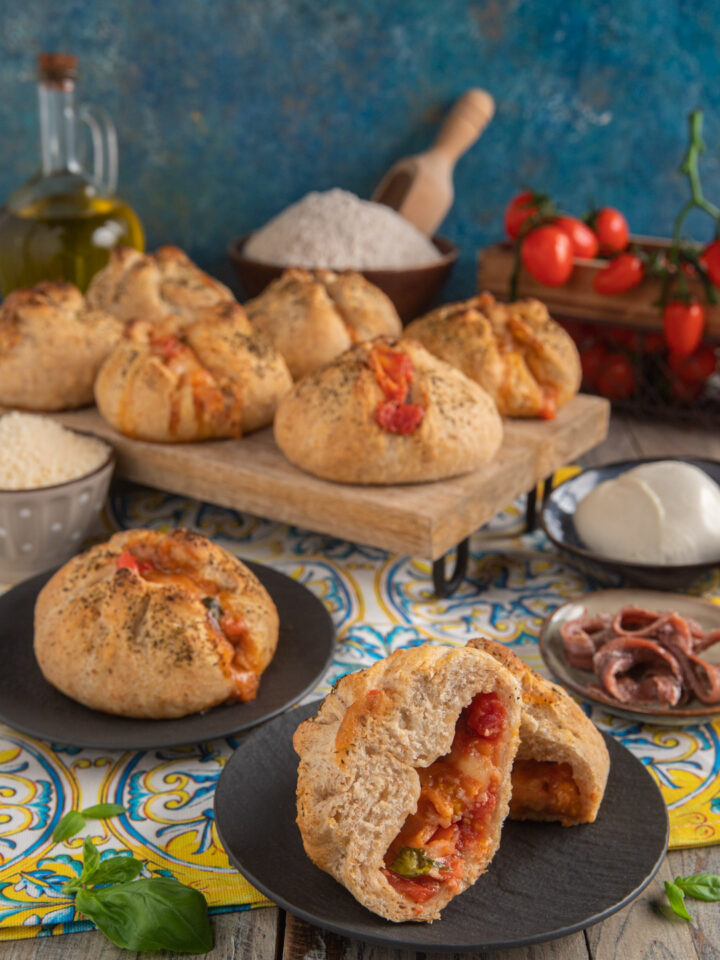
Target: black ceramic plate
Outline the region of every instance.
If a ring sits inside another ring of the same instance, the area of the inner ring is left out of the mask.
[[[720,564],[720,557],[714,562],[681,565],[639,564],[602,557],[586,547],[578,535],[574,525],[574,513],[579,502],[596,486],[641,464],[674,459],[697,467],[705,472],[711,479],[720,485],[720,461],[682,457],[657,457],[611,463],[601,467],[588,469],[558,485],[550,494],[543,507],[541,515],[541,525],[552,543],[582,569],[606,582],[617,583],[620,577],[643,586],[661,590],[686,586]]]
[[[137,749],[193,743],[224,736],[249,728],[278,714],[299,700],[316,685],[326,670],[333,652],[335,633],[331,618],[320,600],[296,581],[268,567],[247,561],[247,565],[263,583],[278,609],[280,629],[277,653],[261,678],[258,696],[254,701],[218,706],[204,713],[171,720],[144,720],[119,717],[92,710],[65,696],[47,682],[40,671],[33,653],[33,611],[38,592],[52,575],[52,571],[22,583],[0,597],[0,648],[2,655],[0,674],[0,719],[15,729],[39,738],[66,745],[115,749]]]
[[[391,923],[366,910],[334,879],[314,866],[305,854],[295,819],[296,757],[290,740],[298,724],[317,710],[317,704],[310,704],[281,716],[244,739],[223,769],[215,794],[215,820],[228,856],[248,881],[279,906],[313,924],[348,937],[401,949],[473,951],[524,945],[562,936],[604,919],[632,900],[651,880],[666,853],[668,834],[667,812],[661,794],[642,764],[610,737],[606,738],[612,764],[607,789],[596,823],[566,829],[556,824],[506,821],[500,847],[487,872],[469,890],[454,899],[443,911],[442,919],[431,924]]]

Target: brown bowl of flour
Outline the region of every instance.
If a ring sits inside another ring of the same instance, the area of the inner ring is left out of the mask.
[[[362,269],[358,271],[369,281],[385,292],[394,304],[403,323],[407,323],[427,311],[440,293],[459,255],[459,249],[450,241],[441,237],[434,237],[432,241],[441,256],[432,263],[415,267],[384,269]],[[288,267],[265,263],[245,256],[242,250],[250,235],[238,237],[230,244],[228,252],[248,299],[257,296]]]
[[[361,199],[348,191],[336,188],[322,192],[312,192],[285,209],[254,233],[238,238],[230,245],[229,253],[248,297],[257,296],[269,283],[291,267],[358,271],[390,297],[403,321],[408,322],[427,310],[439,293],[458,257],[458,249],[445,238],[429,238],[389,206]]]

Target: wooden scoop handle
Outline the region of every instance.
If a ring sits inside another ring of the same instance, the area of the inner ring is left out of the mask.
[[[457,101],[442,126],[431,151],[442,153],[451,165],[476,142],[493,117],[495,107],[493,97],[485,90],[475,88],[469,90]]]

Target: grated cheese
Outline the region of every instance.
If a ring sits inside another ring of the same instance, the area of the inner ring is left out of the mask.
[[[108,445],[98,439],[80,435],[63,427],[54,421],[41,416],[13,412],[0,417],[0,490],[23,490],[49,486],[79,478],[92,472],[104,462],[108,454]]]

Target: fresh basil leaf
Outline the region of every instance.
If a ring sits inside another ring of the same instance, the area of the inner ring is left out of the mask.
[[[685,896],[683,890],[674,883],[665,880],[665,891],[670,905],[675,913],[681,917],[694,923],[693,917],[688,912],[684,904]]]
[[[83,814],[75,810],[71,810],[63,816],[53,831],[52,838],[53,842],[58,843],[70,838],[80,832],[86,826],[86,821]]]
[[[720,900],[720,876],[713,874],[698,874],[683,878],[678,876],[674,882],[686,895],[699,900],[710,902],[714,902]]]
[[[110,883],[124,883],[135,879],[142,872],[143,866],[142,862],[130,856],[116,856],[101,861],[89,881],[94,885]]]
[[[83,868],[80,879],[84,883],[90,882],[96,870],[100,863],[100,855],[91,837],[85,837],[83,844]]]
[[[69,895],[73,895],[81,888],[82,884],[80,877],[75,877],[65,882],[61,889],[64,894]]]
[[[440,861],[436,861],[426,856],[422,849],[405,846],[400,848],[389,869],[405,877],[415,877],[428,874],[434,868],[445,869],[445,865]]]
[[[112,942],[121,947],[137,951],[170,950],[182,953],[206,953],[213,948],[213,937],[205,899],[201,893],[174,880],[162,878],[151,878],[108,887],[79,890],[76,897],[76,909],[93,922]]]
[[[111,803],[102,803],[85,808],[80,812],[85,817],[89,819],[105,819],[114,816],[126,813],[126,808],[122,805]]]

